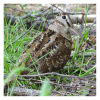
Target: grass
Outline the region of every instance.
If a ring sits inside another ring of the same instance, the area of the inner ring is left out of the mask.
[[[41,87],[41,91],[40,96],[49,96],[51,92],[51,86],[48,81],[49,80],[45,80]]]
[[[16,65],[16,62],[21,53],[24,49],[25,48],[24,43],[24,41],[27,41],[29,43],[33,38],[34,40],[34,33],[35,35],[34,31],[31,29],[29,33],[33,32],[33,37],[30,37],[30,35],[28,33],[23,37],[19,39],[13,44],[11,44],[12,41],[14,41],[14,39],[19,37],[23,32],[27,31],[27,29],[25,25],[24,25],[22,20],[20,18],[20,22],[17,24],[15,24],[11,26],[10,23],[11,25],[11,19],[8,24],[6,19],[4,19],[4,50],[5,48],[4,55],[4,73],[5,73],[9,76],[4,80],[4,84],[8,81],[11,76],[15,73],[19,75],[21,70],[30,70],[28,69],[27,69],[23,68],[25,69],[19,68],[15,69],[14,66],[15,63]],[[78,49],[75,44],[76,44],[76,40],[74,43],[75,52],[71,54],[72,58],[70,62],[66,63],[65,67],[66,66],[67,66],[66,69],[60,70],[60,73],[65,74],[72,75],[76,75],[80,77],[82,77],[88,75],[89,75],[89,74],[92,70],[96,69],[96,66],[95,66],[91,69],[87,70],[87,72],[83,72],[80,68],[75,69],[75,65],[76,66],[75,62],[79,62],[78,63],[81,67],[87,64],[87,61],[85,61],[85,54],[89,52],[91,53],[96,51],[94,50],[85,50],[85,48],[81,54],[83,55],[80,57],[78,57],[77,53],[80,52],[79,48],[82,43],[84,37],[86,42],[87,40],[87,36],[88,30],[86,30],[86,27],[87,19],[85,15],[85,34],[83,38],[81,40],[79,44]],[[40,88],[43,92],[42,91],[41,95],[49,95],[50,89],[47,91],[49,91],[48,94],[45,94],[44,91],[47,92],[45,91],[48,83],[46,82],[45,82],[41,89],[41,85],[38,86],[37,84],[31,85],[26,87],[33,89],[37,89],[39,90]],[[61,77],[59,76],[47,75],[49,76],[45,76],[45,78],[51,77],[55,77],[58,78],[58,83],[61,82]],[[23,87],[24,86],[28,83],[27,79],[26,81],[20,81],[20,83]],[[18,82],[15,80],[13,83],[12,88],[13,88],[18,85]],[[37,60],[37,61],[33,62],[34,66],[35,64],[35,63],[45,56],[48,54],[47,52],[47,54]],[[67,82],[65,77],[63,81],[62,82],[62,83],[64,82],[68,83]],[[9,48],[5,49],[10,43],[11,45]],[[31,72],[30,74],[38,73],[39,75],[38,71],[36,72]],[[97,62],[95,61],[90,61],[91,64]],[[39,78],[40,80],[44,80],[44,78],[40,77]],[[71,68],[68,67],[70,66],[73,65],[73,67]],[[12,70],[12,71],[9,75],[9,71]],[[76,15],[77,13],[77,7],[76,9]],[[20,27],[20,28],[18,31],[17,29]],[[12,95],[12,92],[9,94]],[[86,9],[87,11],[87,7],[86,5]],[[53,89],[55,88],[53,87],[52,87]],[[40,30],[39,28],[38,31]],[[89,57],[88,59],[90,59]],[[13,92],[13,89],[12,90]],[[84,96],[84,93],[83,94]]]

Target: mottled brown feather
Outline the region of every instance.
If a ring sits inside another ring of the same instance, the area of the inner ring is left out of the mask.
[[[22,64],[22,66],[29,67],[30,66],[31,69],[36,70],[34,65],[33,62],[34,62],[37,60],[41,57],[44,56],[45,54],[49,53],[49,54],[42,58],[42,59],[40,59],[39,61],[35,63],[35,64],[39,72],[50,72],[50,71],[56,71],[60,69],[63,68],[66,63],[66,64],[69,58],[71,53],[71,45],[72,45],[72,39],[71,39],[71,35],[70,32],[66,29],[66,31],[64,30],[64,33],[62,33],[63,31],[62,31],[59,29],[59,32],[54,29],[52,30],[53,27],[55,28],[58,28],[61,27],[62,28],[62,27],[65,27],[65,24],[63,24],[63,23],[59,22],[59,20],[56,19],[54,20],[54,23],[51,24],[50,28],[48,28],[48,30],[45,32],[36,37],[38,36],[34,39],[27,46],[24,51],[21,53],[20,57],[18,58],[18,60],[17,60],[17,64]],[[26,74],[26,72],[25,73],[23,71],[22,74]],[[59,27],[57,27],[57,23]],[[52,52],[49,51],[54,50]],[[56,25],[56,27],[53,26]],[[50,29],[50,28],[52,28]],[[63,29],[62,29],[63,30]],[[61,32],[60,31],[61,31]],[[49,52],[50,52],[50,53]],[[31,56],[31,57],[30,57]],[[32,64],[33,64],[33,65]],[[17,66],[17,65],[16,65]],[[31,66],[30,65],[31,65]]]

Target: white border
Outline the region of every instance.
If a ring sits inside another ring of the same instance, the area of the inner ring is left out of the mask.
[[[0,33],[1,31],[0,38],[1,38],[0,41],[0,48],[1,46],[0,51],[1,60],[0,58],[1,63],[0,66],[1,64],[0,69],[0,81],[1,79],[0,86],[0,91],[1,89],[0,93],[0,97],[2,97],[1,100],[7,99],[8,100],[8,99],[11,100],[19,99],[19,100],[23,98],[21,97],[4,97],[3,94],[3,32],[4,34],[3,29],[3,13],[4,15],[3,9],[3,5],[6,3],[25,3],[23,4],[29,3],[27,4],[36,3],[41,3],[42,1],[42,4],[49,3],[69,3],[67,4],[72,3],[76,3],[74,4],[81,3],[82,5],[83,1],[85,3],[96,3],[97,5],[97,12],[98,10],[97,17],[97,67],[98,65],[97,72],[97,96],[93,97],[94,96],[88,97],[82,97],[84,96],[78,97],[73,96],[75,97],[57,97],[56,96],[57,100],[61,100],[61,98],[64,99],[68,99],[66,100],[73,99],[71,100],[75,99],[80,100],[81,98],[85,99],[89,99],[87,100],[92,99],[90,100],[98,99],[99,97],[100,81],[99,74],[100,74],[99,70],[100,72],[100,65],[99,67],[100,63],[99,65],[100,60],[99,62],[100,52],[100,43],[99,45],[100,41],[100,27],[99,27],[100,25],[98,25],[100,22],[100,15],[99,17],[100,9],[99,0],[98,1],[90,0],[91,1],[87,0],[58,0],[60,1],[56,0],[49,0],[51,1],[47,0],[46,1],[44,0],[45,1],[41,0],[22,0],[24,1],[20,0],[1,0],[0,5],[0,14],[1,12],[0,18],[1,16],[0,21],[1,19],[0,24],[1,24],[0,31],[1,29]],[[24,100],[31,99],[29,100],[38,99],[40,100],[41,99],[45,100],[53,98],[51,99],[55,99],[55,97],[34,97],[36,98],[32,97],[23,97]]]

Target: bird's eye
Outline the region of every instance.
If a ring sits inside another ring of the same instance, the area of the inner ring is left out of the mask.
[[[64,16],[62,16],[63,19],[67,19],[66,18],[65,14]]]

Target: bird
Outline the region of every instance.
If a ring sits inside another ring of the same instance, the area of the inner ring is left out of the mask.
[[[52,23],[51,23],[46,31],[40,34],[35,38],[29,42],[29,43],[26,47],[22,52],[17,60],[17,61],[14,68],[22,67],[20,74],[23,75],[30,73],[30,71],[28,70],[23,70],[24,66],[26,69],[27,67],[31,69],[31,72],[36,71],[40,73],[54,72],[59,70],[63,68],[69,59],[71,53],[72,45],[72,41],[71,34],[70,32],[72,31],[78,35],[79,37],[83,37],[82,36],[73,25],[70,18],[68,14],[64,13],[63,13],[56,15]],[[9,86],[8,85],[12,83],[17,76],[15,72],[11,78],[6,82],[4,86],[5,88]]]
[[[33,70],[39,70],[37,71],[41,73],[48,72],[53,72],[63,68],[67,62],[69,58],[71,53],[72,41],[71,34],[69,30],[71,29],[73,31],[77,34],[80,35],[75,27],[74,28],[70,18],[68,14],[61,13],[61,14],[56,15],[53,21],[49,26],[47,30],[39,35],[30,42],[23,51],[19,57],[15,66],[16,67],[20,66],[20,65],[24,67],[28,67]],[[20,72],[23,74],[27,74],[29,72],[25,71]],[[34,62],[36,63],[33,63]]]

